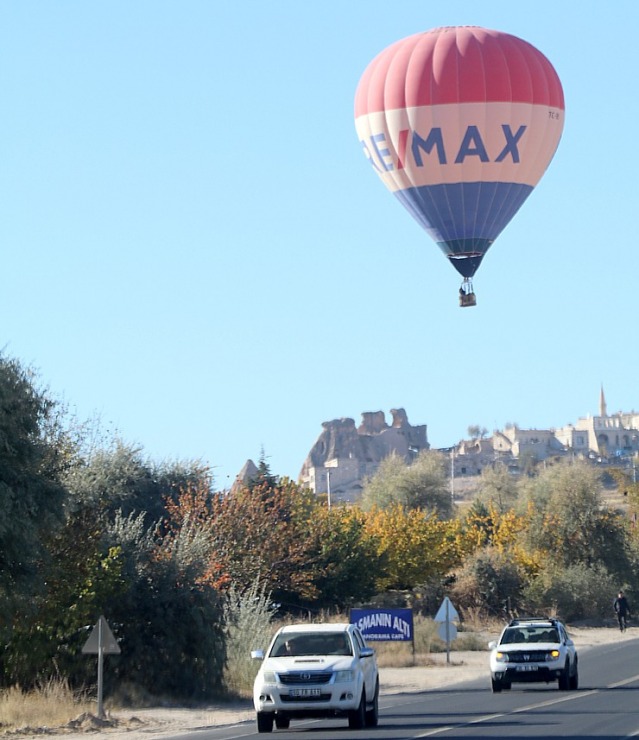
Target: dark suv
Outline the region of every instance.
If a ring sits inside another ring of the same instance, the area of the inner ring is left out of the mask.
[[[553,618],[522,618],[512,620],[502,633],[498,641],[489,643],[491,649],[490,664],[492,687],[493,693],[510,689],[513,682],[558,682],[559,690],[578,689],[578,658],[575,645],[568,635],[565,626],[560,620]]]

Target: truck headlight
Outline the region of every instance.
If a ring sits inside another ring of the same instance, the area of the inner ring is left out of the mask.
[[[353,681],[353,670],[340,670],[335,672],[335,683],[344,682],[349,682]]]

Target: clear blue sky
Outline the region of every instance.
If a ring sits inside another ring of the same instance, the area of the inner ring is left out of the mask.
[[[637,184],[637,55],[632,33],[639,20],[639,2],[600,3],[392,0],[377,2],[91,0],[9,0],[0,5],[0,94],[2,98],[0,169],[0,253],[3,263],[0,297],[0,344],[6,353],[35,368],[44,384],[83,418],[95,415],[153,460],[200,459],[212,465],[219,487],[227,485],[249,457],[257,461],[263,449],[273,473],[295,478],[324,421],[373,411],[404,407],[412,424],[426,424],[432,446],[449,446],[465,436],[469,424],[494,429],[512,421],[530,429],[560,426],[596,411],[603,382],[610,412],[637,408]],[[476,277],[477,308],[460,309],[457,304],[458,275],[428,237],[378,181],[360,151],[353,123],[353,95],[362,71],[378,52],[401,37],[442,25],[479,25],[512,33],[532,42],[551,60],[563,82],[567,119],[558,152],[540,184],[490,251]]]

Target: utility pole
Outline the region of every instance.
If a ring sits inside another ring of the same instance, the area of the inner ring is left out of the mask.
[[[451,458],[451,502],[454,503],[455,491],[455,449],[456,448],[452,447],[450,452]]]
[[[337,458],[333,458],[326,461],[324,467],[326,471],[327,479],[327,504],[329,510],[331,507],[331,484],[330,486],[331,469],[338,467],[339,463]]]

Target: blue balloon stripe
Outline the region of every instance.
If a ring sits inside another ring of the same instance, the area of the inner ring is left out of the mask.
[[[394,193],[404,206],[438,244],[463,240],[467,243],[475,238],[484,245],[482,252],[486,249],[485,242],[492,243],[510,221],[533,190],[532,186],[515,183],[474,182],[433,185],[409,188]]]

